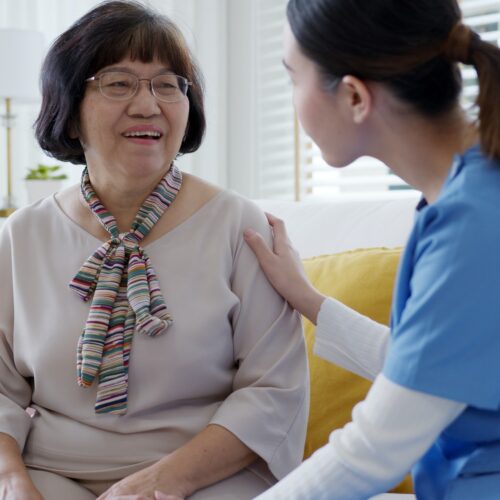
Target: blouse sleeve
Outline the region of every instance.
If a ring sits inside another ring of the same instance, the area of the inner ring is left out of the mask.
[[[252,450],[266,461],[270,470],[276,478],[282,478],[302,461],[308,412],[309,388],[306,352],[299,315],[276,293],[263,274],[254,255],[242,239],[242,231],[249,227],[261,233],[271,243],[270,229],[263,215],[254,208],[247,212],[241,223],[239,239],[233,267],[232,290],[239,300],[232,316],[234,353],[237,369],[233,382],[233,391],[220,407],[211,422],[225,427],[233,433]]]
[[[1,285],[0,316],[0,432],[12,436],[17,442],[22,452],[26,439],[30,429],[31,421],[24,409],[30,404],[32,391],[28,381],[16,370],[13,335],[14,315],[13,290],[13,277],[12,268],[13,258],[8,223],[6,223],[0,234],[0,281]]]

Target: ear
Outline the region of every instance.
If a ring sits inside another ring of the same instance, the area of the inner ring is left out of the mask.
[[[354,123],[361,124],[365,121],[371,112],[373,99],[369,88],[365,82],[351,75],[344,76],[341,82],[344,88],[344,91],[347,97],[347,103]]]

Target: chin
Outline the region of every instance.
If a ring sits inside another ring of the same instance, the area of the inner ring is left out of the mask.
[[[323,160],[331,167],[336,168],[343,168],[347,166],[353,162],[356,158],[347,158],[332,154],[328,154],[330,153],[321,150]]]

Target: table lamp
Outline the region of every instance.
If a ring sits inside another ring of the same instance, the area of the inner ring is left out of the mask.
[[[12,29],[0,29],[0,66],[1,70],[0,85],[0,98],[5,104],[5,114],[1,117],[6,130],[6,156],[7,160],[6,167],[7,176],[5,188],[0,179],[0,193],[6,192],[5,199],[0,204],[0,217],[8,217],[15,209],[12,188],[12,166],[11,133],[14,117],[11,111],[12,101],[37,102],[40,98],[38,82],[40,69],[44,50],[44,43],[42,34],[36,31]]]

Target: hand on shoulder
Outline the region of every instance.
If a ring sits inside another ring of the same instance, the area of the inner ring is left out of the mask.
[[[269,223],[273,231],[273,249],[269,248],[261,235],[250,229],[245,230],[244,237],[246,242],[255,254],[262,268],[268,279],[277,292],[285,298],[291,306],[315,323],[322,303],[326,299],[310,283],[306,275],[298,252],[294,249],[286,231],[284,222],[270,214],[266,214]]]

